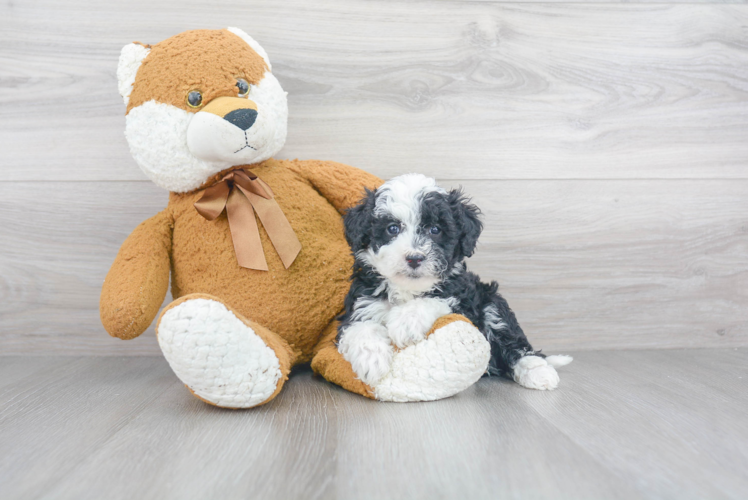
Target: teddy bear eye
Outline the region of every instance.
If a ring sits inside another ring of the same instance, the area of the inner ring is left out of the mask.
[[[241,78],[238,78],[237,81],[236,85],[239,91],[239,97],[243,97],[247,95],[249,91],[249,85],[247,81]]]
[[[388,233],[391,235],[395,235],[399,234],[400,230],[400,226],[396,224],[390,224],[387,228]]]
[[[202,105],[202,95],[200,91],[194,90],[188,93],[187,98],[187,102],[190,107],[196,108]]]

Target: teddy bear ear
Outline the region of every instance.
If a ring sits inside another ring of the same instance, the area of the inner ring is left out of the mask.
[[[135,42],[126,45],[122,48],[117,69],[118,89],[126,105],[128,104],[137,72],[142,62],[150,52],[150,46]]]
[[[266,52],[258,42],[241,29],[233,27],[229,27],[227,30],[243,39],[256,53],[262,57],[265,62],[267,66],[268,70],[272,70],[270,62],[268,56]]]

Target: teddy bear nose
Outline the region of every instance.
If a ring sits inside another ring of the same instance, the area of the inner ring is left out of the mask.
[[[254,123],[258,114],[256,110],[252,109],[237,109],[230,112],[224,116],[224,119],[236,126],[245,131],[249,129]]]

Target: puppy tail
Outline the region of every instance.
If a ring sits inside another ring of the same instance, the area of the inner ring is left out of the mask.
[[[558,368],[567,365],[573,361],[573,357],[566,355],[550,355],[545,358],[546,362],[554,368]]]

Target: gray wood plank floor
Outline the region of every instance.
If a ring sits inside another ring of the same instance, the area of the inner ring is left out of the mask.
[[[748,349],[721,349],[581,352],[562,373],[562,386],[551,394],[526,390],[504,379],[484,379],[455,398],[432,403],[390,404],[369,401],[313,377],[307,370],[298,370],[279,397],[266,406],[246,411],[221,410],[204,404],[187,394],[161,357],[3,357],[0,366],[0,499],[71,498],[203,499],[208,498],[314,499],[397,498],[591,498],[744,498],[748,489]]]

